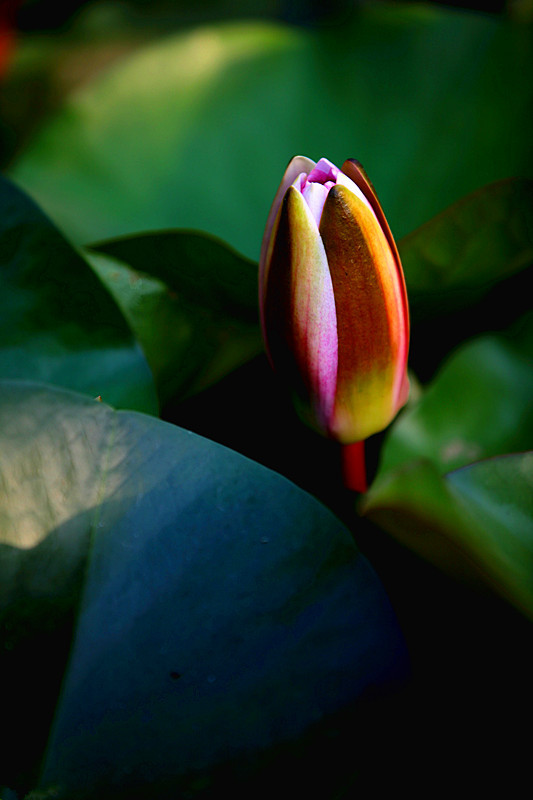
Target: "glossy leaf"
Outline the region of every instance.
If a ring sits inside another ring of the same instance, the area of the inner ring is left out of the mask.
[[[257,320],[257,266],[211,237],[187,231],[168,231],[127,237],[94,245],[86,254],[96,272],[118,303],[141,344],[156,380],[160,401],[188,396],[213,383],[262,350]]]
[[[460,578],[490,586],[533,619],[533,451],[489,459],[441,476],[431,462],[423,460],[413,462],[387,474],[374,484],[364,501],[363,512],[383,527],[405,545],[441,568]]]
[[[174,36],[140,52],[77,93],[43,129],[13,166],[11,173],[76,240],[84,243],[140,230],[179,227],[201,228],[221,237],[247,255],[257,259],[265,220],[282,166],[294,153],[325,154],[337,164],[352,156],[361,161],[372,178],[395,236],[405,235],[462,195],[494,180],[531,173],[533,165],[529,131],[533,62],[530,30],[506,20],[426,6],[363,4],[342,25],[315,31],[261,22],[213,26]]]
[[[143,355],[118,307],[80,254],[74,249],[36,206],[14,185],[3,178],[0,183],[0,377],[44,381],[84,392],[94,396],[101,395],[106,401],[116,406],[157,413],[157,402],[152,375]]]
[[[483,458],[524,449],[533,449],[533,372],[531,368],[531,358],[533,351],[533,319],[530,315],[508,335],[487,335],[467,342],[452,354],[418,401],[409,406],[392,426],[383,445],[379,474],[383,475],[402,464],[421,458],[429,459],[441,474]]]
[[[57,652],[49,643],[69,618],[74,618],[74,636],[42,773],[41,788],[57,797],[175,797],[194,792],[218,765],[241,763],[298,738],[311,726],[326,726],[331,714],[350,711],[350,744],[359,731],[355,700],[405,672],[405,648],[383,588],[348,532],[325,507],[277,474],[221,446],[149,416],[115,410],[77,394],[27,383],[5,382],[0,393],[1,580],[2,666],[11,665],[11,681],[2,685],[11,702],[5,709],[28,702],[29,665],[25,657],[36,641],[52,669],[59,669]],[[24,751],[26,733],[4,716],[10,747],[19,757]]]

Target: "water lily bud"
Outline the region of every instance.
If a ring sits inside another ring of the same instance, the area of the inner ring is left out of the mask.
[[[407,365],[409,322],[406,289],[398,251],[372,186],[358,162],[349,160],[339,169],[325,158],[316,162],[298,155],[290,162],[274,200],[266,226],[260,259],[259,294],[262,329],[268,355],[274,368],[291,388],[301,415],[318,430],[344,444],[361,441],[386,427],[406,401],[408,392]]]

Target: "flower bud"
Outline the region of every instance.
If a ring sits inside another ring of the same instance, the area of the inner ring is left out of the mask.
[[[290,162],[274,200],[267,222],[261,252],[259,279],[259,299],[263,337],[272,366],[291,388],[298,408],[305,420],[326,435],[344,444],[360,441],[386,427],[406,401],[408,393],[407,366],[409,323],[406,289],[398,251],[372,186],[358,162],[351,160],[345,162],[341,171],[325,158],[316,163],[298,155]]]

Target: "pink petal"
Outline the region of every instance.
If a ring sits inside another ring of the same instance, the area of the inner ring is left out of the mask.
[[[264,334],[272,364],[276,370],[295,391],[311,419],[323,432],[327,431],[334,403],[337,377],[337,321],[332,283],[325,251],[314,217],[301,193],[291,186],[285,196],[278,218],[274,242],[270,252],[264,314]]]
[[[328,181],[335,183],[340,170],[331,162],[325,158],[321,158],[309,173],[308,177],[308,181],[316,182],[324,184]]]
[[[273,201],[267,220],[261,247],[259,266],[259,308],[262,310],[266,285],[266,270],[267,252],[276,218],[286,192],[289,187],[301,172],[307,174],[315,167],[315,162],[306,157],[300,156],[296,156],[291,159],[284,174]]]
[[[308,181],[302,193],[305,200],[316,222],[317,226],[319,225],[322,212],[327,196],[330,187],[328,187],[322,184]]]

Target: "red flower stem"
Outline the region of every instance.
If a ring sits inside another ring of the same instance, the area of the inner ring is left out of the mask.
[[[355,492],[363,493],[367,491],[366,467],[365,462],[364,441],[360,441],[355,443],[342,446],[342,467],[344,483],[347,488]]]

